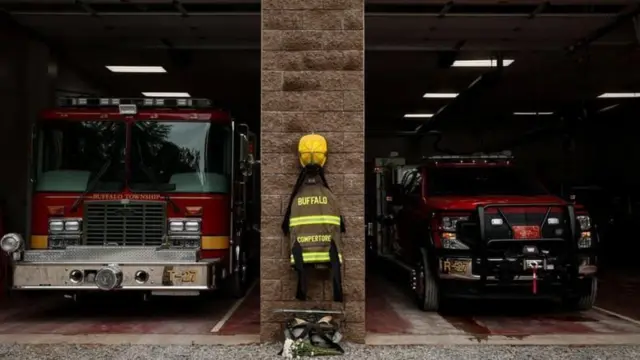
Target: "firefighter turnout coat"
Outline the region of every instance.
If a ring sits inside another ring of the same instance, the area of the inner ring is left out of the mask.
[[[306,265],[326,264],[330,265],[333,281],[334,301],[342,301],[341,266],[342,262],[341,243],[341,236],[345,229],[337,198],[331,191],[325,179],[323,169],[318,167],[305,167],[301,172],[291,197],[282,226],[283,232],[290,237],[291,249],[291,262],[298,275],[298,289],[296,297],[300,300],[306,300],[307,282],[305,271]]]

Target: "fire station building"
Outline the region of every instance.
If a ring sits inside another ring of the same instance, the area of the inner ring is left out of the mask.
[[[257,209],[251,222],[260,243],[258,280],[239,311],[228,303],[207,307],[210,316],[198,316],[199,328],[185,334],[195,334],[211,325],[224,333],[225,321],[252,324],[251,335],[263,342],[282,339],[284,324],[292,315],[278,310],[330,310],[339,312],[341,330],[349,341],[364,342],[366,332],[446,337],[455,333],[462,344],[469,342],[469,334],[559,335],[632,333],[640,337],[640,325],[609,313],[640,319],[629,297],[639,295],[637,257],[640,246],[635,234],[640,212],[636,164],[640,151],[636,128],[640,94],[640,4],[630,0],[560,1],[323,0],[1,0],[0,9],[0,235],[32,229],[32,163],[44,158],[48,150],[31,152],[41,111],[55,108],[56,98],[207,98],[231,111],[226,125],[245,123],[257,137],[256,196],[248,201]],[[489,266],[484,228],[465,244],[460,224],[480,213],[479,206],[506,198],[509,205],[567,207],[569,230],[555,228],[557,237],[576,235],[575,252],[591,252],[581,258],[567,250],[575,266],[546,266],[527,256],[553,257],[527,242],[542,239],[543,226],[565,226],[565,220],[545,208],[532,215],[521,209],[486,222],[497,231],[514,225],[526,233],[520,237],[513,231],[499,241],[517,243],[517,255],[501,248],[497,262],[518,257],[515,271],[500,262],[490,275],[498,285],[505,277],[527,296],[544,290],[545,273],[552,283],[575,269],[590,287],[581,288],[579,316],[495,317],[480,326],[472,314],[464,315],[465,328],[437,312],[439,304],[426,306],[428,293],[439,301],[440,280],[472,281],[485,285]],[[301,136],[320,133],[328,142],[326,180],[339,201],[346,228],[342,241],[343,302],[333,301],[331,271],[309,271],[308,301],[296,300],[298,276],[291,265],[290,242],[281,227],[300,169],[298,146]],[[218,217],[222,233],[204,234],[197,223],[191,252],[198,252],[206,234],[215,254],[233,252],[233,221],[219,220],[235,211],[233,183],[223,191],[201,190],[200,202],[220,195],[216,215],[225,210],[230,197],[232,211]],[[438,162],[442,155],[450,162],[439,168],[474,168],[478,159],[489,165],[468,176],[427,176],[425,161]],[[527,176],[489,173],[494,160],[502,161],[503,150],[510,170],[521,164]],[[50,250],[51,215],[41,208],[41,250]],[[163,208],[155,219],[163,242],[167,239],[173,212]],[[415,250],[417,221],[427,219],[421,233],[440,238]],[[27,325],[6,320],[0,308],[0,336]],[[77,142],[63,152],[62,140],[54,139],[48,149],[73,157]],[[412,198],[399,205],[392,203],[397,184]],[[83,173],[97,173],[93,159],[85,154]],[[238,160],[218,152],[225,166],[240,168]],[[593,273],[596,250],[603,281]],[[196,142],[193,135],[174,148],[187,148]],[[427,205],[429,185],[440,198]],[[397,168],[416,165],[408,179]],[[0,281],[9,272],[6,260],[0,268]],[[398,236],[402,213],[405,238]],[[118,144],[130,144],[130,130]],[[73,199],[84,190],[75,189],[66,199]],[[192,292],[215,288],[208,283]],[[235,168],[217,179],[228,180]],[[230,313],[248,317],[238,322]],[[180,219],[186,230],[186,210]],[[166,205],[158,193],[159,208]],[[425,248],[433,248],[428,261]],[[75,165],[61,170],[78,171]]]

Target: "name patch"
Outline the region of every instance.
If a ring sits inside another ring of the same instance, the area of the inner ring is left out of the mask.
[[[299,197],[297,198],[297,202],[298,206],[316,205],[319,204],[325,205],[328,204],[328,198],[325,196],[307,196],[305,197]]]

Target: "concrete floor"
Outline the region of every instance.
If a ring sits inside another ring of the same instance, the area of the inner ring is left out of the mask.
[[[145,301],[139,296],[123,293],[112,296],[81,299],[76,303],[59,295],[45,296],[32,294],[22,294],[0,312],[0,335],[37,334],[60,335],[104,335],[108,334],[133,335],[171,335],[175,334],[192,335],[234,335],[259,334],[259,298],[258,287],[253,287],[249,294],[240,301],[218,296],[202,298],[190,297],[152,297],[150,301]]]
[[[556,304],[549,303],[514,301],[496,301],[488,302],[470,301],[458,302],[459,309],[452,310],[450,315],[420,311],[412,300],[411,295],[386,280],[379,279],[368,284],[367,328],[370,333],[382,334],[439,335],[467,335],[480,339],[493,335],[509,336],[516,338],[534,335],[605,334],[640,334],[640,325],[596,310],[572,313],[560,312]]]
[[[367,343],[373,345],[412,344],[479,344],[523,345],[530,344],[567,345],[623,344],[640,343],[640,323],[632,318],[639,315],[634,299],[640,299],[640,283],[637,277],[614,274],[603,278],[599,305],[613,311],[613,315],[599,309],[578,313],[562,313],[551,304],[513,305],[512,301],[486,304],[472,302],[461,305],[461,311],[448,315],[420,312],[406,290],[390,281],[375,275],[370,276],[367,287]],[[28,293],[14,299],[0,311],[0,343],[23,343],[32,344],[51,343],[116,345],[121,343],[157,345],[175,344],[182,345],[196,344],[209,345],[249,344],[259,342],[259,287],[255,286],[244,299],[238,301],[218,296],[203,298],[180,297],[176,298],[155,298],[145,303],[141,298],[126,296],[81,300],[78,304],[60,297],[41,297]]]

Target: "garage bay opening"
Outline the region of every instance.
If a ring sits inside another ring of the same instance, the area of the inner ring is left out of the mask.
[[[372,5],[367,7],[366,119],[367,205],[367,331],[376,339],[404,334],[467,338],[508,335],[527,336],[640,332],[634,317],[639,313],[622,303],[620,293],[639,296],[633,280],[640,269],[631,264],[636,246],[631,238],[636,176],[630,173],[637,152],[627,120],[637,109],[636,93],[640,83],[632,64],[638,60],[638,41],[629,7],[532,5],[467,6],[459,3],[441,7],[426,5],[409,9],[400,5]]]
[[[24,97],[2,103],[9,108],[3,144],[12,144],[11,159],[3,160],[19,181],[3,184],[2,205],[6,220],[0,243],[8,272],[1,271],[9,293],[0,333],[17,332],[24,334],[38,332],[43,323],[54,324],[45,331],[58,334],[175,334],[186,335],[247,334],[257,339],[259,331],[259,294],[257,284],[259,267],[260,179],[259,156],[260,108],[260,1],[235,4],[148,1],[34,2],[10,1],[2,3],[2,36],[9,44],[0,56],[2,84],[16,84],[8,91]]]

